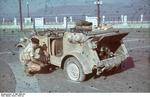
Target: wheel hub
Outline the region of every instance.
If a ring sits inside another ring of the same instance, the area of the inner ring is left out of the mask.
[[[67,67],[67,73],[70,79],[73,80],[78,80],[79,76],[80,76],[79,71],[80,73],[78,66],[74,63],[69,63]]]

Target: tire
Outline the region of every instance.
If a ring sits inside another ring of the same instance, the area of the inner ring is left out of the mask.
[[[65,76],[67,76],[67,78],[73,81],[79,82],[84,81],[86,76],[83,71],[83,69],[79,61],[74,57],[71,57],[67,59],[64,64]]]

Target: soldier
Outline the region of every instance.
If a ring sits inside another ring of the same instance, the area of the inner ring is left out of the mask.
[[[31,39],[31,44],[29,44],[25,50],[23,51],[25,51],[24,60],[26,60],[25,65],[25,71],[29,77],[30,76],[31,76],[42,69],[44,67],[48,65],[48,54],[46,50],[46,47],[41,47],[39,44],[39,39],[38,39],[34,37],[32,38]]]

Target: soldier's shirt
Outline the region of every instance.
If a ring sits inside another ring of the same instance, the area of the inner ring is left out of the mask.
[[[29,43],[26,48],[25,48],[23,52],[23,56],[22,59],[27,62],[27,61],[31,61],[31,57],[34,57],[35,59],[39,59],[40,57],[39,53],[40,49],[41,48],[37,48],[36,50],[33,49],[32,44],[33,43]]]
[[[47,58],[41,48],[37,48],[36,50],[33,49],[32,44],[33,43],[29,43],[26,48],[25,47],[23,54],[24,52],[23,57],[23,61],[24,59],[25,63],[29,63],[27,62],[31,61],[31,57],[32,57],[44,63],[47,61]]]

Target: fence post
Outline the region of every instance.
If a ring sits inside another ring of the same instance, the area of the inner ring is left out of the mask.
[[[70,16],[70,22],[73,22],[72,16]]]
[[[18,19],[14,18],[14,23],[15,27],[17,24],[17,20]]]
[[[68,23],[69,17],[64,17],[64,24],[63,25],[67,32],[68,28]]]
[[[66,17],[64,17],[63,22],[64,27],[66,27]]]
[[[126,25],[127,25],[127,15],[124,16],[124,20],[123,24]]]
[[[3,24],[5,24],[5,18],[3,18],[2,23]]]
[[[141,14],[141,20],[139,21],[143,22],[143,14]]]
[[[58,23],[58,17],[56,15],[55,20],[55,22]]]
[[[102,16],[102,23],[105,23],[105,16]]]
[[[121,15],[121,20],[122,24],[124,21],[124,17],[125,16]]]

